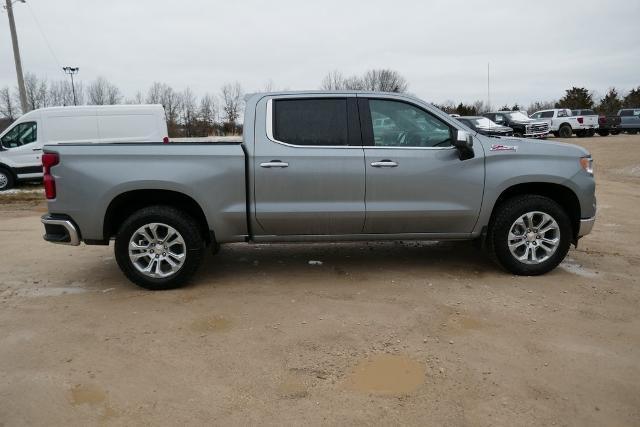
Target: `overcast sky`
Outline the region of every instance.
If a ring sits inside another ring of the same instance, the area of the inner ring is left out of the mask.
[[[640,0],[523,1],[371,1],[327,0],[311,2],[296,0],[246,1],[166,0],[27,0],[29,4],[15,3],[14,8],[24,70],[49,79],[65,78],[59,67],[66,65],[81,67],[79,77],[85,83],[101,75],[118,85],[125,96],[132,97],[139,88],[145,90],[155,81],[165,82],[180,90],[188,86],[198,94],[217,91],[224,82],[239,81],[247,92],[260,90],[272,79],[275,89],[317,89],[325,73],[337,69],[347,75],[361,73],[370,68],[392,68],[407,78],[410,92],[430,102],[487,100],[487,62],[491,64],[492,105],[517,102],[525,105],[534,100],[558,99],[570,85],[583,86],[602,94],[612,85],[626,91],[640,85]],[[0,86],[15,86],[16,78],[6,13],[3,9],[0,20]]]

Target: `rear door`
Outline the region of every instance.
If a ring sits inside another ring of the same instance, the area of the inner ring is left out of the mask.
[[[320,97],[277,97],[266,100],[266,114],[256,117],[266,117],[265,122],[256,124],[254,155],[253,160],[256,222],[261,229],[255,231],[255,235],[329,235],[361,233],[364,225],[365,207],[364,199],[365,191],[364,155],[360,134],[356,96],[350,95],[324,95]]]
[[[463,161],[458,158],[458,151],[451,145],[455,127],[424,107],[403,101],[391,99],[359,98],[359,107],[362,123],[362,134],[365,147],[366,189],[366,208],[365,233],[430,233],[461,234],[470,233],[474,228],[481,206],[484,184],[484,152],[478,140],[474,146],[475,158]],[[376,125],[385,122],[385,126]]]

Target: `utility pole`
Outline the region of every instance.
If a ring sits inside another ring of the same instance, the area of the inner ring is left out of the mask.
[[[18,42],[14,18],[12,6],[13,2],[12,0],[6,0],[6,8],[8,16],[11,35],[17,78],[22,112],[23,114],[29,111],[27,101],[21,62]],[[16,0],[24,3],[26,0]]]
[[[63,69],[65,73],[70,75],[71,79],[73,96],[74,101],[74,105],[77,105],[77,101],[75,89],[73,76],[78,73],[79,69],[79,67],[73,67],[65,66],[67,67],[63,67]]]

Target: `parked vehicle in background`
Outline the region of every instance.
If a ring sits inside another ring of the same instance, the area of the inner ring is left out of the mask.
[[[482,135],[491,136],[513,136],[513,129],[507,126],[502,126],[497,124],[488,118],[480,116],[462,116],[456,118],[456,119]]]
[[[484,113],[483,116],[488,118],[499,125],[511,127],[513,130],[513,135],[517,137],[536,138],[544,138],[548,136],[549,132],[549,124],[542,120],[535,120],[530,118],[525,114],[519,111],[501,111],[497,112]]]
[[[161,105],[111,105],[107,106],[77,106],[44,108],[31,111],[21,116],[0,135],[0,191],[11,188],[18,181],[38,179],[42,177],[41,151],[45,144],[123,142],[168,142],[168,135],[164,109]]]
[[[599,115],[598,120],[599,126],[597,132],[600,136],[608,136],[609,134],[616,135],[620,133],[620,126],[621,120],[620,116],[613,116]]]
[[[619,130],[634,134],[640,131],[640,108],[627,108],[619,110],[618,115],[621,121],[620,120]]]
[[[580,116],[584,117],[584,122],[592,127],[585,132],[587,133],[582,136],[587,136],[589,137],[594,136],[599,128],[599,116],[594,110],[590,109],[572,109],[571,111],[573,116]]]
[[[557,137],[568,138],[575,134],[580,137],[587,136],[592,136],[595,132],[598,126],[598,120],[597,115],[585,116],[573,116],[571,109],[551,109],[536,112],[531,115],[531,118],[536,119],[543,120],[547,122],[549,126],[549,130]]]
[[[234,242],[259,242],[393,240],[480,240],[490,255],[505,269],[515,274],[536,275],[550,271],[564,259],[571,243],[590,232],[595,220],[596,204],[591,155],[583,148],[571,144],[510,138],[501,140],[469,132],[467,127],[428,103],[406,95],[384,93],[311,91],[262,93],[249,96],[246,101],[243,142],[164,144],[78,144],[46,146],[43,161],[49,213],[42,218],[47,242],[70,244],[107,244],[114,237],[116,262],[132,282],[149,289],[166,289],[182,285],[201,263],[206,246]]]

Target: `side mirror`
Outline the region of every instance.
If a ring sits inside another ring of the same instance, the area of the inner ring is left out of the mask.
[[[459,153],[460,160],[466,160],[474,157],[473,144],[473,138],[471,134],[466,131],[462,130],[456,130],[453,142],[454,147],[456,147]]]

